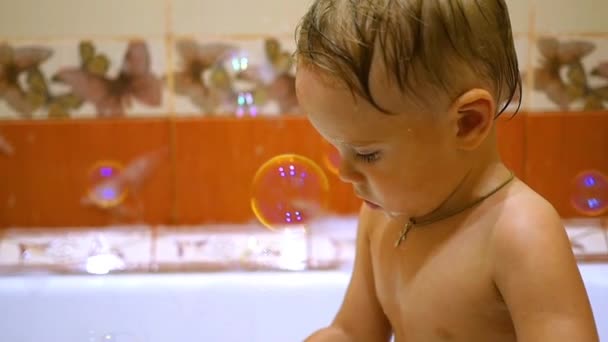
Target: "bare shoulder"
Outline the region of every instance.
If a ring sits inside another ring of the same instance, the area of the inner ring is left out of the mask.
[[[571,245],[561,218],[555,208],[545,199],[522,182],[517,182],[510,190],[502,205],[492,234],[490,248],[497,280],[503,280],[508,275],[518,272],[524,272],[528,267],[538,273],[560,267],[564,270],[570,270],[570,273],[578,272],[572,250]]]
[[[518,182],[510,190],[509,195],[505,198],[493,232],[492,243],[498,256],[513,253],[532,253],[540,247],[551,245],[556,252],[560,250],[571,252],[570,244],[560,216],[553,206],[545,199],[522,182]]]
[[[521,182],[516,182],[503,202],[490,243],[494,282],[510,312],[518,338],[523,341],[549,340],[554,341],[597,341],[597,333],[590,305],[566,231],[559,214],[550,203]]]

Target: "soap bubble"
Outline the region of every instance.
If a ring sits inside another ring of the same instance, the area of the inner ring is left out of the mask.
[[[339,151],[332,145],[328,142],[322,138],[323,163],[328,170],[335,175],[339,175],[339,169],[341,161],[341,157]]]
[[[271,158],[260,167],[254,177],[252,187],[251,208],[260,222],[269,229],[286,228],[292,226],[300,226],[308,223],[327,207],[329,186],[327,177],[321,168],[313,161],[305,157],[294,154],[284,154]]]
[[[237,117],[242,117],[246,115],[249,116],[254,117],[258,115],[258,108],[256,104],[256,98],[254,92],[239,92],[236,96],[236,102],[237,100],[236,109],[236,113]]]
[[[608,178],[600,172],[595,170],[588,170],[578,174],[574,179],[571,185],[571,203],[576,210],[581,214],[588,216],[597,216],[602,214],[608,210]]]
[[[88,189],[87,193],[89,200],[99,207],[106,208],[118,206],[123,202],[127,195],[127,188],[119,180],[119,176],[123,169],[123,167],[119,162],[103,160],[96,163],[90,168],[88,176]]]

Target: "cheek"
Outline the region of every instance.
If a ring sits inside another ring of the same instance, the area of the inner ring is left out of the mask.
[[[417,144],[408,149],[408,160],[412,166],[412,167],[421,172],[426,173],[435,169],[445,167],[453,162],[456,150],[453,147],[449,139],[442,137],[429,135],[429,137],[421,141]]]
[[[378,168],[371,170],[365,174],[366,178],[366,185],[373,194],[380,197],[379,199],[387,200],[396,199],[407,195],[411,190],[411,184],[416,182],[410,177],[415,176],[411,173],[406,168],[400,165],[391,165],[390,168]]]
[[[418,195],[429,190],[429,188],[441,181],[442,175],[448,170],[447,165],[452,165],[451,161],[448,161],[449,155],[446,150],[426,146],[418,145],[410,147],[404,147],[399,150],[398,154],[386,162],[383,166],[373,170],[368,173],[368,179],[371,186],[384,193],[392,193],[392,197],[400,197]]]

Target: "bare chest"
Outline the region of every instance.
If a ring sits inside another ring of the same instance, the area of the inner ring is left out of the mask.
[[[470,227],[458,229],[448,226],[436,226],[427,230],[423,227],[414,228],[397,249],[393,245],[399,234],[399,227],[388,227],[372,235],[371,250],[375,281],[378,298],[394,329],[397,340],[418,341],[443,341],[478,340],[509,341],[513,340],[513,330],[508,312],[492,282],[491,267],[485,247],[488,234],[480,227]]]

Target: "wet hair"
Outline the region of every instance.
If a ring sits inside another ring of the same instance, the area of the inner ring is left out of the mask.
[[[430,97],[428,91],[445,94],[453,101],[472,86],[483,87],[491,91],[497,102],[497,116],[506,110],[510,103],[518,98],[518,110],[521,99],[521,81],[508,10],[504,0],[315,0],[300,22],[296,31],[297,48],[295,54],[299,64],[319,68],[348,86],[353,93],[359,95],[383,112],[389,113],[374,100],[371,89],[372,71],[376,72],[375,61],[380,58],[388,80],[396,85],[404,95],[428,105],[437,101],[437,96]]]

